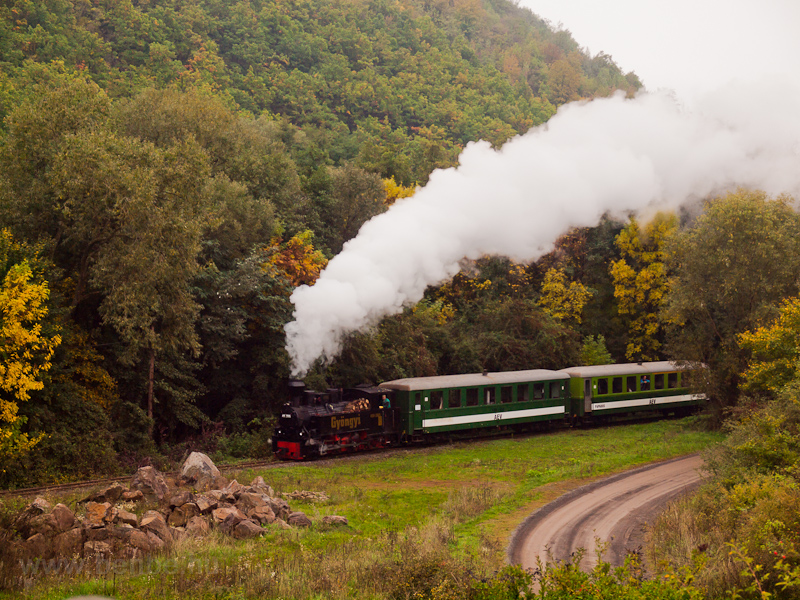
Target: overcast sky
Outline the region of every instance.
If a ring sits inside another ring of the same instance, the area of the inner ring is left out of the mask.
[[[594,55],[601,51],[610,54],[624,72],[635,71],[649,91],[665,88],[674,90],[680,99],[689,102],[699,93],[714,89],[734,79],[750,82],[766,77],[792,78],[800,84],[800,0],[519,0],[519,5],[527,7],[556,26],[569,30],[578,44]]]

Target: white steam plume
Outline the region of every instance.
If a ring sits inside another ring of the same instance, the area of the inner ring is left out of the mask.
[[[604,213],[618,214],[653,207],[674,208],[691,198],[700,198],[740,185],[762,189],[771,194],[800,192],[800,90],[792,87],[732,85],[706,98],[694,111],[686,111],[668,94],[643,94],[630,101],[620,96],[563,106],[548,123],[514,139],[495,152],[486,142],[470,143],[461,155],[459,167],[434,172],[424,188],[363,225],[360,231],[328,265],[313,287],[301,286],[293,292],[294,321],[286,325],[287,343],[295,376],[302,376],[319,356],[331,358],[339,351],[342,337],[420,300],[427,286],[444,282],[459,271],[459,261],[493,254],[506,255],[518,261],[533,261],[551,249],[557,238],[571,228],[595,225]]]

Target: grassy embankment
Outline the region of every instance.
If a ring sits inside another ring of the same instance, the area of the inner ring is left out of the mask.
[[[463,589],[503,566],[505,546],[513,529],[533,510],[587,481],[641,464],[695,452],[718,440],[720,436],[691,428],[691,419],[552,433],[519,438],[476,442],[355,458],[328,465],[310,464],[236,474],[238,481],[248,482],[259,473],[278,491],[309,490],[326,492],[331,499],[322,505],[292,501],[292,509],[305,511],[316,523],[327,513],[347,516],[349,527],[330,528],[319,524],[305,530],[282,530],[268,526],[262,539],[238,542],[215,533],[203,539],[179,541],[168,554],[139,563],[119,562],[102,566],[107,572],[97,573],[86,567],[80,574],[32,575],[22,597],[34,599],[62,598],[72,594],[108,594],[118,598],[377,598],[448,597],[448,590]]]

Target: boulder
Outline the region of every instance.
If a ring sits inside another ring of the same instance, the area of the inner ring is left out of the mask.
[[[202,514],[208,514],[214,509],[218,507],[218,500],[209,494],[209,495],[204,494],[196,497],[195,499],[195,503]]]
[[[52,555],[52,545],[49,539],[42,533],[36,533],[25,540],[25,550],[29,557],[33,557],[50,558]]]
[[[267,506],[266,497],[265,495],[246,492],[240,493],[236,502],[236,507],[246,514],[258,507],[263,506]]]
[[[229,535],[233,534],[236,526],[241,522],[247,518],[241,519],[241,513],[235,514],[232,513],[227,516],[223,522],[219,523],[219,529],[224,533]]]
[[[99,503],[91,501],[86,503],[86,518],[87,524],[91,527],[104,527],[108,521],[112,508],[111,504],[107,502]]]
[[[282,519],[281,518],[277,518],[274,524],[279,528],[282,529],[286,530],[291,529],[291,526]]]
[[[187,521],[185,528],[185,533],[190,536],[199,536],[207,534],[210,528],[207,519],[201,516],[194,516]]]
[[[276,516],[282,519],[286,520],[291,512],[289,505],[286,501],[281,498],[273,498],[271,497],[266,500],[268,504],[273,511]]]
[[[258,476],[253,479],[250,485],[249,491],[253,491],[257,493],[261,493],[270,496],[274,496],[275,493],[272,487],[268,485],[265,481],[262,476]]]
[[[98,502],[100,503],[105,502],[114,503],[118,501],[126,490],[120,483],[116,482],[111,485],[101,490],[92,493],[80,502],[83,503],[90,502]]]
[[[124,509],[118,508],[115,522],[129,525],[134,527],[138,527],[138,519],[136,514],[130,512]]]
[[[33,518],[50,511],[52,507],[45,499],[38,497],[25,508],[15,519],[12,526],[14,530],[20,533],[21,537],[27,539],[32,535],[30,528],[30,523]]]
[[[347,526],[349,523],[347,518],[343,516],[333,515],[328,515],[322,518],[322,523],[326,525],[339,526]]]
[[[69,530],[55,536],[52,541],[52,546],[54,553],[58,556],[68,557],[80,554],[82,548],[85,541],[83,530],[79,526]]]
[[[190,502],[194,502],[194,494],[187,490],[183,490],[171,497],[168,503],[170,507],[179,507]]]
[[[166,542],[152,531],[146,531],[146,534],[151,546],[151,550],[158,550],[162,549],[166,546]]]
[[[64,504],[60,503],[53,508],[52,513],[56,526],[57,531],[64,532],[71,529],[75,526],[76,522],[75,516],[72,510]]]
[[[168,524],[173,527],[183,527],[192,517],[200,515],[200,511],[197,505],[193,503],[187,503],[174,509],[170,514],[167,520]]]
[[[289,525],[294,526],[307,527],[312,525],[312,521],[310,519],[305,513],[298,511],[291,513],[288,518],[287,521]]]
[[[108,558],[112,553],[112,545],[105,541],[86,541],[83,547],[84,557],[89,558]]]
[[[222,489],[223,493],[230,497],[237,498],[243,492],[245,492],[246,487],[234,480],[233,479],[226,487]]]
[[[270,507],[267,504],[257,507],[246,514],[251,519],[263,525],[272,523],[276,520],[276,516]]]
[[[131,482],[131,488],[141,491],[145,499],[154,502],[159,502],[163,501],[168,493],[168,487],[164,478],[156,469],[151,466],[147,466],[138,469]]]
[[[220,477],[221,473],[208,456],[199,452],[192,452],[183,464],[180,473],[180,481],[184,483],[192,485],[197,489],[203,491],[210,489],[214,482],[215,478]]]
[[[104,541],[110,538],[110,531],[108,527],[90,527],[84,529],[84,536],[86,541]]]
[[[52,513],[44,513],[32,517],[28,523],[28,531],[29,535],[40,533],[46,536],[51,536],[59,532],[57,522]]]
[[[132,530],[126,543],[131,547],[139,550],[144,553],[150,552],[153,548],[153,545],[147,533],[139,530]]]
[[[169,528],[163,515],[156,511],[147,511],[142,517],[140,521],[140,529],[146,532],[150,532],[154,534],[166,544],[170,543],[172,541],[172,537]]]
[[[212,482],[210,486],[211,489],[223,489],[229,484],[229,480],[225,477],[221,475],[215,477]]]
[[[219,508],[212,511],[212,517],[215,523],[221,524],[227,520],[232,515],[240,521],[245,519],[248,517],[236,507],[222,507],[224,508]]]
[[[263,531],[262,527],[251,520],[247,519],[237,523],[233,529],[232,536],[238,539],[246,539],[256,537],[262,535],[264,531]]]
[[[121,499],[126,502],[138,502],[144,500],[144,496],[141,490],[133,490],[131,491],[126,491],[122,493]]]

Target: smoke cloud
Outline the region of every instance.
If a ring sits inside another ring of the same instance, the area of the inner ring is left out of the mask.
[[[301,286],[293,292],[294,321],[286,325],[287,343],[295,376],[303,376],[318,357],[334,358],[346,333],[366,328],[420,300],[426,287],[446,281],[459,271],[459,261],[494,254],[529,263],[551,250],[556,240],[571,228],[596,225],[604,213],[622,215],[631,211],[676,208],[685,202],[741,186],[757,188],[773,194],[800,192],[800,89],[766,83],[759,86],[731,85],[707,96],[689,111],[667,93],[642,94],[631,100],[620,96],[563,106],[548,123],[515,138],[496,151],[486,142],[470,143],[461,154],[458,167],[433,172],[427,185],[412,197],[397,202],[389,211],[370,220],[329,264],[313,287]]]

